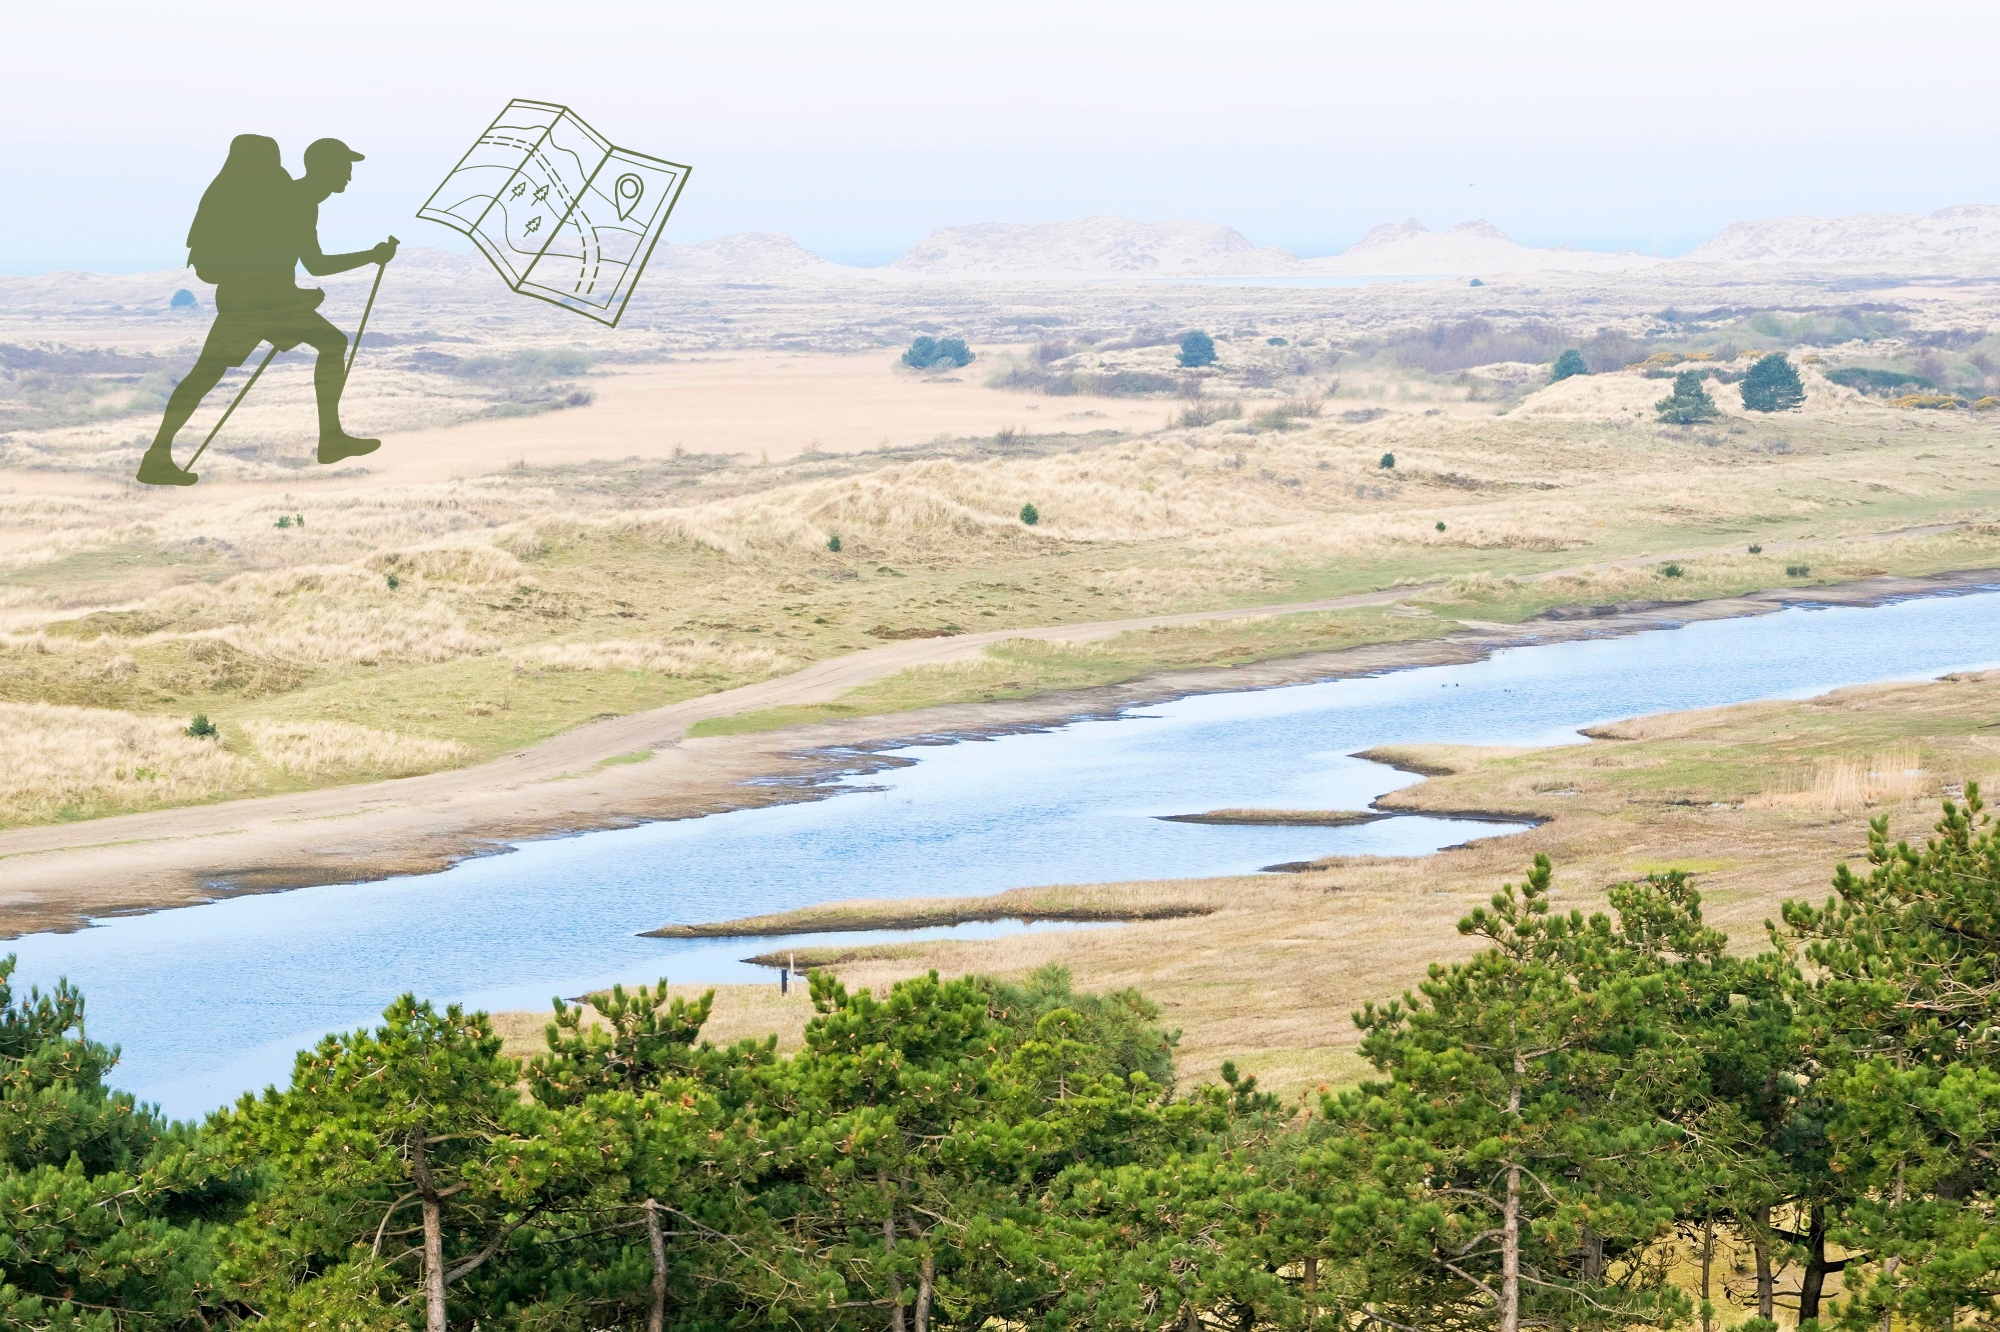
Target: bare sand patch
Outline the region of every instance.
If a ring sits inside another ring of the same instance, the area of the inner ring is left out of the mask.
[[[814,452],[846,454],[922,443],[938,436],[983,436],[1009,429],[1040,434],[1159,429],[1174,407],[1161,401],[1098,397],[1040,398],[988,388],[979,360],[958,375],[920,375],[897,368],[895,352],[862,354],[765,353],[703,357],[591,376],[586,385],[597,394],[593,405],[534,416],[481,420],[453,426],[391,433],[368,465],[375,477],[390,481],[428,481],[480,475],[523,461],[536,467],[632,457],[650,460],[684,452],[729,454],[780,462]]]

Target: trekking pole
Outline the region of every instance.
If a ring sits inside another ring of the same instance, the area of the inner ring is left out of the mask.
[[[276,355],[278,350],[274,345],[240,390],[188,462],[186,468],[190,470]],[[373,284],[347,361],[343,368],[342,389],[358,352],[359,344],[380,285],[386,264],[378,265],[377,276]]]
[[[360,344],[386,269],[386,261],[380,264],[352,344],[346,365],[343,370],[343,390],[347,378],[357,357]],[[401,244],[393,235],[389,238],[391,243]]]
[[[191,470],[194,464],[209,445],[254,384],[278,353],[274,345],[240,390],[187,464],[187,470]]]

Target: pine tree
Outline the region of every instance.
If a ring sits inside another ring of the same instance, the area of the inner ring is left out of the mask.
[[[298,1056],[289,1089],[244,1097],[223,1128],[241,1160],[271,1172],[271,1184],[251,1215],[229,1269],[243,1296],[274,1316],[310,1323],[381,1325],[405,1302],[423,1309],[426,1332],[446,1332],[451,1288],[470,1283],[527,1228],[555,1212],[559,1194],[590,1190],[600,1155],[566,1118],[548,1115],[517,1094],[518,1065],[504,1056],[484,1014],[467,1015],[455,1006],[441,1012],[406,995],[388,1008],[378,1029],[331,1036]],[[487,1299],[470,1302],[490,1316],[500,1305]],[[504,1261],[484,1274],[502,1279],[504,1303]]]
[[[1572,349],[1567,349],[1561,353],[1553,365],[1550,380],[1551,384],[1571,377],[1590,374],[1588,368],[1579,351]]]
[[[1683,371],[1676,374],[1672,393],[1654,404],[1660,422],[1685,425],[1715,418],[1720,414],[1695,371]]]
[[[1857,1326],[1900,1315],[1913,1326],[1941,1326],[1965,1309],[1986,1310],[2000,1269],[2000,1234],[1990,1220],[2000,1189],[2000,865],[2000,831],[1985,813],[1977,785],[1968,782],[1963,803],[1947,800],[1933,837],[1921,848],[1888,841],[1886,816],[1871,821],[1867,876],[1840,865],[1834,877],[1835,896],[1820,907],[1790,901],[1783,918],[1817,972],[1807,988],[1809,1052],[1819,1072],[1828,1175],[1837,1175],[1846,1196],[1835,1239],[1864,1254],[1872,1269],[1868,1279],[1849,1274],[1846,1321]]]
[[[1177,362],[1183,368],[1201,368],[1214,364],[1217,358],[1213,338],[1202,330],[1196,329],[1184,334],[1180,341]]]
[[[1682,1044],[1660,1038],[1668,964],[1714,969],[1724,940],[1701,926],[1685,884],[1627,886],[1619,922],[1552,910],[1550,862],[1540,856],[1523,885],[1508,887],[1459,925],[1489,945],[1468,962],[1434,967],[1416,995],[1357,1013],[1365,1058],[1392,1078],[1328,1100],[1325,1113],[1341,1132],[1328,1147],[1328,1173],[1351,1180],[1331,1241],[1371,1308],[1395,1322],[1428,1326],[1489,1321],[1504,1332],[1540,1321],[1566,1327],[1614,1327],[1673,1312],[1679,1296],[1642,1254],[1674,1221],[1687,1183],[1671,1163],[1682,1138],[1661,1100],[1674,1100],[1692,1075]]]
[[[1740,387],[1743,404],[1746,409],[1766,413],[1793,409],[1802,405],[1805,395],[1803,385],[1797,372],[1783,353],[1773,352],[1759,359],[1745,376]]]
[[[118,1052],[83,1035],[84,999],[64,981],[48,992],[16,997],[11,982],[15,958],[0,959],[0,1283],[0,1318],[13,1327],[109,1332],[128,1327],[199,1327],[225,1316],[214,1288],[214,1228],[241,1205],[248,1181],[230,1174],[194,1126],[170,1124],[104,1083]]]

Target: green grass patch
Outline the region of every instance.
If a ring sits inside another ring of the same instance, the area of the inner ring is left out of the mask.
[[[629,714],[678,702],[739,683],[731,679],[682,679],[639,671],[518,671],[503,657],[477,657],[437,664],[375,668],[358,666],[335,670],[308,688],[248,703],[233,700],[201,701],[218,720],[337,720],[415,735],[458,740],[472,748],[475,760],[519,749],[600,716]]]
[[[1244,665],[1274,658],[1378,642],[1409,641],[1437,636],[1457,626],[1433,617],[1394,614],[1389,608],[1371,607],[1347,611],[1300,613],[1126,632],[1099,643],[1068,644],[1018,638],[993,645],[978,659],[912,668],[849,693],[830,703],[766,709],[698,722],[689,732],[693,736],[737,734],[943,705],[1015,700],[1055,691],[1116,684],[1155,672]]]

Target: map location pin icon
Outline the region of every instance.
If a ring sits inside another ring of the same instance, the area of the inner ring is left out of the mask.
[[[632,213],[637,207],[644,193],[644,181],[638,174],[627,173],[618,177],[615,183],[615,201],[620,219],[628,221]]]

